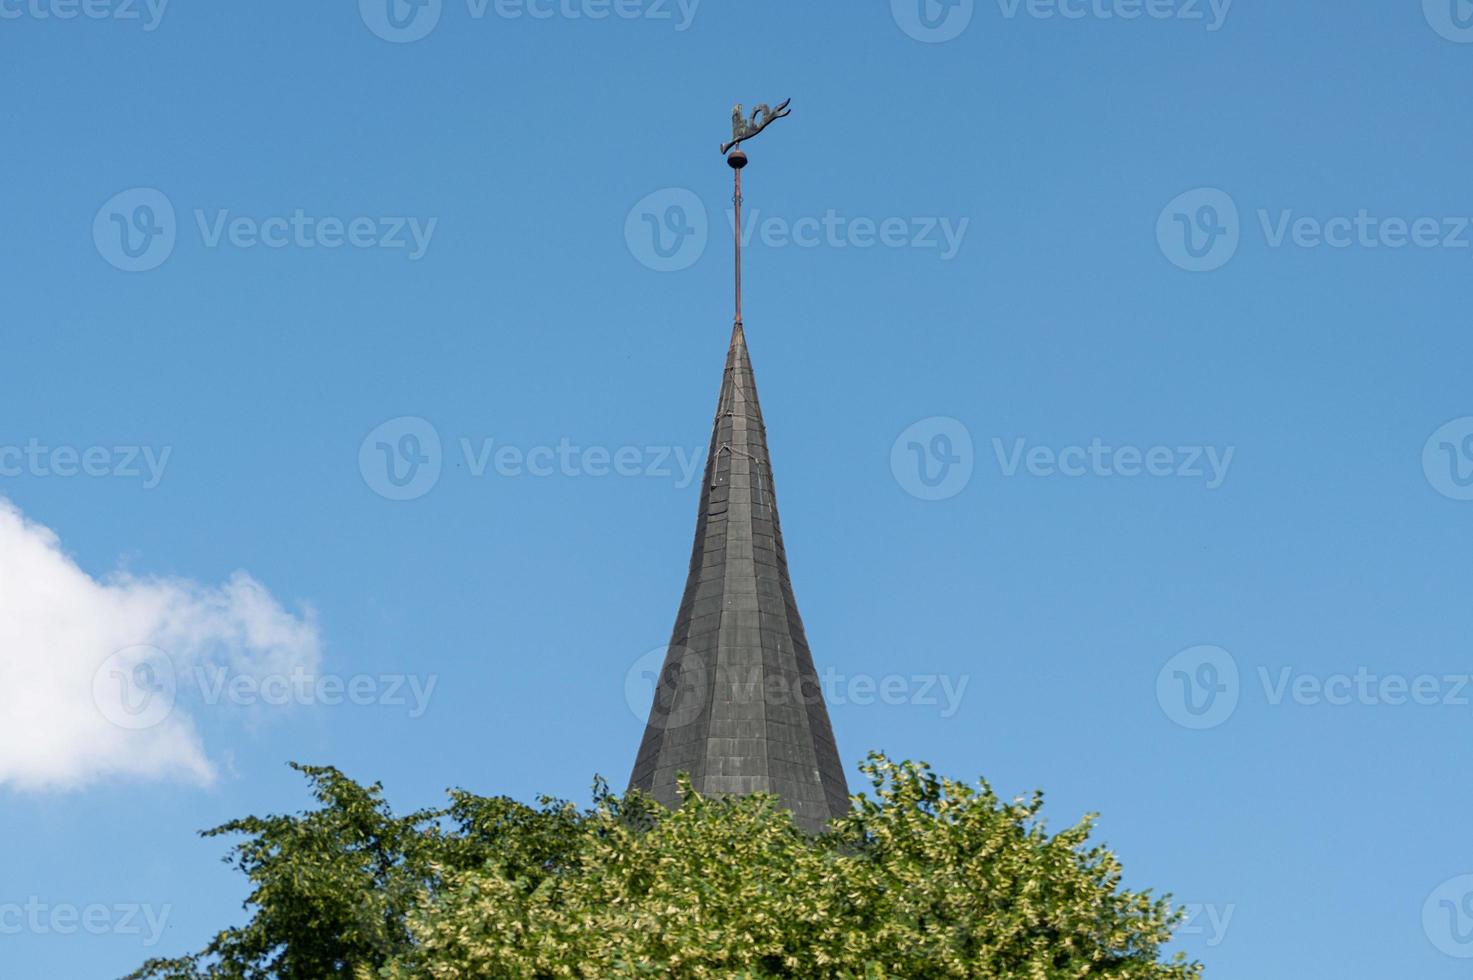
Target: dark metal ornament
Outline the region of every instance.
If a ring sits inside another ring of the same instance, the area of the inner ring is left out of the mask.
[[[757,105],[749,119],[743,115],[743,105],[737,104],[733,110],[733,141],[722,145],[721,150],[734,174],[734,189],[733,202],[735,253],[735,325],[742,325],[742,250],[741,209],[742,205],[741,172],[748,162],[747,156],[740,147],[741,143],[758,135],[771,123],[791,114],[790,99],[786,99],[774,109],[765,104]]]
[[[753,111],[749,119],[743,115],[743,105],[737,104],[733,110],[733,139],[721,146],[721,154],[726,154],[741,143],[758,135],[769,125],[776,120],[785,117],[791,113],[789,106],[792,99],[786,99],[774,109],[765,104],[759,104]]]

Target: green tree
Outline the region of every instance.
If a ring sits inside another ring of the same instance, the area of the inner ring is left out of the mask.
[[[770,795],[705,799],[685,787],[685,804],[673,813],[637,793],[615,796],[599,783],[591,809],[543,798],[538,807],[455,792],[447,808],[394,818],[376,785],[363,788],[332,769],[302,767],[322,808],[298,816],[235,821],[207,834],[246,834],[229,858],[252,882],[250,923],[223,932],[197,956],[148,963],[129,980],[319,980],[337,975],[362,980],[525,978],[968,978],[1193,980],[1201,966],[1160,955],[1178,918],[1168,899],[1123,889],[1119,861],[1105,848],[1088,844],[1093,818],[1052,836],[1041,821],[1042,797],[1004,803],[984,782],[976,787],[937,777],[926,765],[871,756],[864,768],[874,787],[826,835],[806,836]]]

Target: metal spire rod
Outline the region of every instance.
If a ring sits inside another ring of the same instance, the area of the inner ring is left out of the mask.
[[[743,201],[741,187],[741,172],[747,161],[746,155],[739,150],[727,159],[733,169],[735,186],[733,200],[734,205],[735,255],[735,324],[741,325],[743,321],[742,310],[742,244],[741,209]]]
[[[749,118],[744,116],[742,104],[737,104],[733,110],[733,139],[720,147],[734,173],[735,297],[735,325],[742,325],[742,247],[741,208],[743,201],[741,185],[741,171],[749,161],[740,144],[756,136],[773,122],[790,114],[790,99],[781,102],[774,110],[766,104],[758,105]]]

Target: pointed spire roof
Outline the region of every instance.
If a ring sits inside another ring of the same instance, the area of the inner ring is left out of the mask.
[[[803,828],[814,831],[849,809],[847,785],[790,581],[762,414],[741,320],[734,326],[707,459],[688,580],[630,783],[671,807],[679,803],[676,774],[688,772],[695,789],[705,795],[775,792]]]

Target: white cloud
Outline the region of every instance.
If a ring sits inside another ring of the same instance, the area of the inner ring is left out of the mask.
[[[280,675],[318,667],[320,640],[313,616],[288,613],[259,583],[241,571],[216,588],[181,579],[146,579],[119,573],[97,581],[76,565],[51,530],[29,521],[9,502],[0,497],[0,784],[28,790],[76,788],[109,777],[183,780],[207,785],[216,777],[194,719],[174,693],[199,668],[223,668],[238,676]]]

